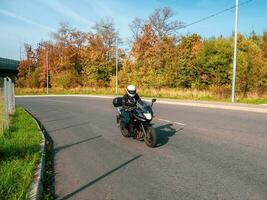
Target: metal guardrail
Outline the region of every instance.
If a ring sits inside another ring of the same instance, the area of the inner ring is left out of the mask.
[[[5,78],[0,77],[0,133],[1,135],[4,131],[4,130],[9,128],[10,120],[10,115],[15,113],[15,98],[14,87],[14,83],[9,77],[5,77]]]

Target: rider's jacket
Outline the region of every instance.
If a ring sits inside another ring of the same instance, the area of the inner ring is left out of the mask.
[[[132,97],[127,94],[125,94],[122,99],[122,107],[125,109],[127,109],[127,107],[133,107],[135,106],[137,101],[141,99],[140,98],[138,94],[137,94],[133,97]]]

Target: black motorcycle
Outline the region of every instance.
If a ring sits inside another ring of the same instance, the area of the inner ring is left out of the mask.
[[[116,107],[118,111],[117,119],[116,120],[119,125],[121,132],[124,137],[132,137],[140,141],[145,141],[146,145],[150,147],[154,147],[156,146],[157,138],[155,130],[151,123],[152,120],[154,116],[153,117],[153,112],[152,107],[154,102],[156,102],[156,99],[152,99],[152,104],[150,105],[141,100],[137,101],[136,106],[127,111],[130,112],[131,119],[129,127],[131,127],[133,131],[129,131],[129,128],[126,128],[125,124],[124,119],[121,114],[123,108],[122,107],[122,97],[118,97],[113,99],[113,103],[114,107]]]

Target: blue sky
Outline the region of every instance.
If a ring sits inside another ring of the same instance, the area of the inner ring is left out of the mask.
[[[20,55],[20,50],[25,42],[34,46],[42,40],[51,39],[51,32],[56,31],[59,22],[66,22],[80,30],[89,32],[94,23],[104,18],[112,18],[119,33],[123,39],[132,36],[128,25],[135,17],[146,18],[152,13],[154,9],[167,6],[171,8],[175,14],[174,19],[180,20],[186,23],[190,23],[214,13],[234,5],[236,0],[141,0],[0,0],[0,42],[1,46],[0,51],[0,57],[19,59]],[[260,34],[267,29],[267,0],[254,0],[240,8],[239,17],[239,31],[247,35],[253,30]],[[234,9],[220,15],[200,23],[194,25],[179,31],[183,34],[196,32],[204,37],[219,36],[219,35],[228,36],[232,33],[234,26],[234,18],[235,12]],[[240,4],[246,0],[239,0]]]

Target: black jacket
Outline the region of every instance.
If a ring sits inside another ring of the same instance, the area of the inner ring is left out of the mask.
[[[132,97],[127,94],[125,94],[122,99],[122,106],[125,110],[126,109],[129,107],[133,107],[135,106],[137,101],[141,99],[140,98],[138,94],[137,94],[133,97]]]

